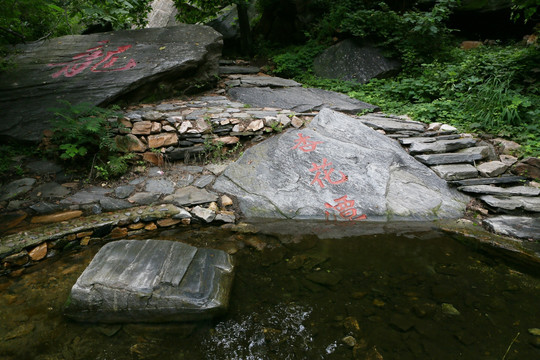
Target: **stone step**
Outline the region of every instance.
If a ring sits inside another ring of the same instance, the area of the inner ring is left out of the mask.
[[[414,137],[400,138],[399,141],[402,145],[406,146],[416,142],[431,143],[440,140],[448,140],[459,139],[461,135],[457,134],[453,134],[449,135],[435,136],[431,137],[423,136]]]
[[[297,87],[301,86],[301,84],[293,80],[278,77],[266,76],[238,75],[240,76],[231,76],[231,80],[226,82],[227,87],[234,87],[238,86],[247,87]]]
[[[412,155],[424,153],[424,154],[435,153],[447,153],[466,148],[472,147],[476,144],[476,140],[471,138],[466,138],[464,139],[438,140],[434,142],[414,142],[410,145],[409,152]]]
[[[357,118],[364,124],[375,129],[381,129],[386,132],[413,131],[415,136],[419,132],[423,132],[425,129],[425,124],[416,121],[406,120],[395,117],[386,117],[385,115],[370,114],[364,115]]]
[[[232,74],[256,74],[260,72],[260,68],[252,66],[251,66],[226,65],[228,66],[219,66],[219,73],[223,75]]]
[[[452,185],[460,186],[479,185],[502,184],[522,183],[526,178],[519,176],[500,176],[502,177],[488,178],[473,178],[464,180],[450,181],[448,182]]]
[[[491,207],[501,210],[513,211],[516,210],[523,210],[533,212],[540,212],[540,197],[534,197],[516,196],[508,197],[502,196],[484,195],[479,198]]]
[[[519,238],[535,240],[540,240],[540,217],[532,217],[512,216],[504,215],[490,218],[483,221],[483,224],[490,230],[496,233]]]
[[[447,165],[437,165],[430,168],[440,177],[446,180],[459,180],[471,178],[478,176],[478,172],[476,168],[472,165],[468,164],[451,164]]]
[[[477,194],[494,195],[511,196],[536,196],[540,195],[540,189],[528,186],[515,186],[506,188],[489,185],[472,185],[468,186],[462,186],[457,189],[466,193]]]
[[[414,157],[419,161],[427,165],[437,165],[450,164],[471,163],[483,159],[485,155],[478,153],[474,153],[470,154],[466,153],[443,153],[441,154],[433,154],[415,155]]]

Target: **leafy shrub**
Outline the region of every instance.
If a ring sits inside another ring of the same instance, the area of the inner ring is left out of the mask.
[[[64,107],[52,109],[55,116],[51,121],[53,132],[51,140],[52,144],[56,145],[55,152],[61,159],[69,161],[73,164],[82,163],[86,164],[92,162],[91,175],[94,169],[98,171],[97,175],[106,178],[118,176],[126,172],[128,168],[127,161],[134,157],[130,153],[119,157],[115,137],[115,131],[119,126],[116,120],[119,115],[116,111],[117,107],[110,110],[96,107],[88,103],[81,103],[73,106],[68,101],[63,101]]]
[[[311,71],[314,58],[325,49],[325,46],[318,43],[312,40],[305,45],[290,47],[283,53],[273,56],[272,60],[275,66],[273,73],[277,75],[291,78],[300,76]]]

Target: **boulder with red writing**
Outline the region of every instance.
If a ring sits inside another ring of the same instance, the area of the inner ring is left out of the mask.
[[[462,216],[469,198],[456,190],[448,187],[446,181],[440,178],[431,170],[406,153],[397,142],[362,124],[358,119],[324,108],[306,128],[290,130],[248,149],[240,159],[229,166],[213,185],[215,190],[236,196],[241,210],[247,218],[306,219],[347,222],[405,220],[429,220],[443,218],[458,218]]]
[[[197,25],[180,25],[175,27],[120,31],[86,35],[66,36],[21,46],[11,60],[13,67],[0,75],[0,137],[21,140],[40,141],[43,131],[49,127],[49,120],[52,115],[50,109],[59,106],[58,100],[65,100],[73,104],[84,102],[104,106],[121,99],[133,102],[155,95],[162,96],[197,91],[216,82],[218,71],[218,63],[222,47],[221,35],[209,27]]]

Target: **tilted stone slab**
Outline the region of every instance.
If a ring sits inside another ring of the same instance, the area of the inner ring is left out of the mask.
[[[457,134],[451,134],[453,135],[433,136],[417,136],[405,138],[399,138],[399,142],[403,145],[405,146],[410,145],[413,143],[418,142],[431,143],[440,140],[448,140],[459,139],[461,135]]]
[[[519,176],[500,176],[502,177],[490,178],[476,178],[453,181],[449,181],[453,185],[467,186],[472,185],[479,185],[502,184],[507,184],[520,183],[526,180],[526,178]]]
[[[472,185],[470,186],[462,186],[458,188],[458,190],[469,193],[480,194],[494,195],[513,196],[536,196],[540,195],[540,189],[535,188],[530,186],[517,186],[504,188],[495,186],[487,185]]]
[[[429,143],[419,142],[413,142],[409,149],[411,155],[422,153],[445,153],[454,151],[465,148],[474,146],[476,143],[475,139],[464,138],[466,139],[446,140],[440,140],[433,142]]]
[[[367,109],[373,110],[378,109],[378,107],[349,97],[340,93],[314,88],[292,87],[274,89],[267,87],[259,87],[249,88],[235,87],[228,91],[229,95],[236,101],[259,107],[269,107],[292,110],[298,113],[308,112],[321,109],[326,107],[338,111],[355,114]]]
[[[519,238],[536,240],[540,240],[540,217],[506,216],[497,216],[483,220],[483,223],[488,229],[496,233]]]
[[[540,197],[530,197],[518,196],[508,197],[498,196],[486,195],[479,198],[491,207],[503,210],[522,210],[534,212],[540,212]]]
[[[19,47],[17,53],[11,60],[17,65],[9,71],[0,73],[0,135],[22,140],[37,141],[41,139],[42,131],[50,127],[49,123],[52,114],[48,109],[60,106],[57,100],[66,100],[73,104],[85,102],[95,105],[107,105],[123,97],[135,102],[158,92],[163,95],[197,90],[200,86],[213,83],[218,72],[218,59],[221,54],[222,42],[220,34],[208,27],[197,25],[180,25],[175,27],[120,31],[94,34],[65,36]]]
[[[467,164],[451,164],[447,165],[441,165],[430,167],[434,172],[442,178],[446,180],[458,180],[476,177],[478,173],[477,169],[473,165]]]
[[[368,220],[414,220],[440,218],[456,218],[462,215],[469,198],[455,190],[449,188],[446,182],[406,153],[398,143],[364,125],[356,119],[324,108],[305,129],[297,130],[292,129],[248,149],[241,158],[229,166],[218,178],[213,186],[215,190],[237,196],[241,211],[249,218],[271,218],[322,219],[348,221],[359,221],[365,214]]]
[[[425,128],[424,124],[420,122],[408,120],[401,119],[384,115],[368,114],[368,115],[359,116],[359,120],[366,125],[375,129],[380,129],[386,132],[398,132],[407,131],[418,132],[423,132]]]
[[[64,311],[65,315],[78,321],[113,323],[126,322],[154,322],[191,321],[211,318],[226,311],[233,278],[233,268],[231,256],[221,250],[197,248],[183,243],[161,240],[120,240],[105,245],[96,255],[74,285]]]
[[[415,158],[419,161],[427,165],[455,164],[460,163],[472,163],[479,160],[483,159],[485,157],[481,154],[453,153],[443,153],[441,154],[415,155]]]

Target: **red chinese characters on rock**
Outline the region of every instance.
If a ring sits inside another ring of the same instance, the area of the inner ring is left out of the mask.
[[[364,220],[368,217],[364,214],[358,215],[357,209],[354,208],[356,201],[347,199],[347,195],[346,195],[334,200],[337,205],[332,205],[328,203],[325,203],[325,207],[328,209],[333,209],[337,211],[340,217],[349,221],[357,221]],[[329,220],[330,216],[331,215],[329,211],[325,211],[326,220]],[[338,220],[336,214],[333,214],[334,220]]]
[[[339,180],[335,181],[330,178],[335,169],[333,168],[325,169],[333,164],[330,162],[328,162],[326,158],[323,158],[323,164],[319,165],[312,163],[313,167],[308,171],[312,172],[316,172],[313,180],[310,184],[318,183],[321,188],[325,187],[323,180],[324,180],[333,185],[341,184],[348,180],[348,177],[343,172],[339,171],[341,177]],[[321,175],[325,174],[324,175],[321,180]]]
[[[88,49],[83,53],[73,56],[72,61],[65,63],[52,63],[47,65],[50,67],[56,67],[63,66],[60,70],[51,75],[53,78],[57,78],[63,75],[66,77],[72,77],[79,74],[89,67],[91,72],[101,72],[124,71],[135,67],[136,63],[134,59],[130,59],[124,66],[118,67],[113,67],[113,66],[119,58],[117,55],[123,53],[132,47],[132,45],[119,46],[115,51],[104,51],[102,47],[110,41],[107,40],[98,42],[99,46]]]
[[[317,145],[323,143],[322,141],[318,141],[308,140],[311,138],[308,136],[302,136],[304,135],[300,133],[298,134],[299,138],[295,140],[296,144],[295,146],[290,149],[298,149],[304,152],[310,152],[316,150]]]

